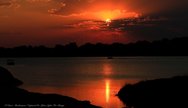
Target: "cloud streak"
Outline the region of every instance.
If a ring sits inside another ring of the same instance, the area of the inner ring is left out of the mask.
[[[19,8],[20,6],[20,4],[16,1],[18,0],[1,0],[0,3],[0,8]]]

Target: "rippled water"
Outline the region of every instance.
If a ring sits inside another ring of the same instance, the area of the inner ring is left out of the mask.
[[[72,58],[10,58],[15,61],[15,65],[11,66],[6,64],[8,58],[0,58],[0,65],[10,70],[17,78],[21,79],[25,84],[21,87],[31,91],[46,93],[56,93],[69,96],[74,97],[81,100],[90,100],[92,104],[98,105],[107,108],[121,108],[124,106],[121,102],[115,95],[122,86],[128,83],[135,83],[141,80],[168,77],[180,75],[188,75],[188,57],[116,57],[112,59],[108,59],[105,57],[76,57]]]

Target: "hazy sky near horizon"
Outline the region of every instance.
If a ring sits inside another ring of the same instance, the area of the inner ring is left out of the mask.
[[[95,43],[100,42],[104,43],[123,42],[133,42],[139,40],[152,40],[164,38],[172,38],[178,36],[187,36],[187,32],[186,28],[188,27],[187,15],[188,11],[188,1],[184,0],[178,1],[180,0],[0,0],[0,46],[10,47],[14,46],[25,45],[42,45],[53,46],[57,44],[64,44],[72,42],[75,42],[79,44],[83,44],[88,42]]]

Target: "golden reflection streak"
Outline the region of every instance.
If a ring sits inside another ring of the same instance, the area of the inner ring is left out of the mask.
[[[106,99],[106,103],[109,103],[110,95],[110,81],[109,80],[105,80],[105,87]]]

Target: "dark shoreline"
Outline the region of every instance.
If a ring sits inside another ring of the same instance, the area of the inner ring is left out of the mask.
[[[188,92],[188,76],[175,76],[177,77],[168,78],[164,78],[152,80],[141,81],[135,84],[128,84],[121,88],[117,95],[122,102],[129,108],[176,108],[187,108],[188,106],[187,102]]]
[[[17,79],[6,69],[0,66],[0,87],[1,85],[0,94],[0,108],[26,108],[38,108],[42,107],[55,108],[101,108],[101,107],[94,105],[93,105],[88,101],[81,101],[71,97],[57,94],[44,94],[40,93],[30,92],[24,89],[19,88],[20,84],[21,86],[23,82]]]

